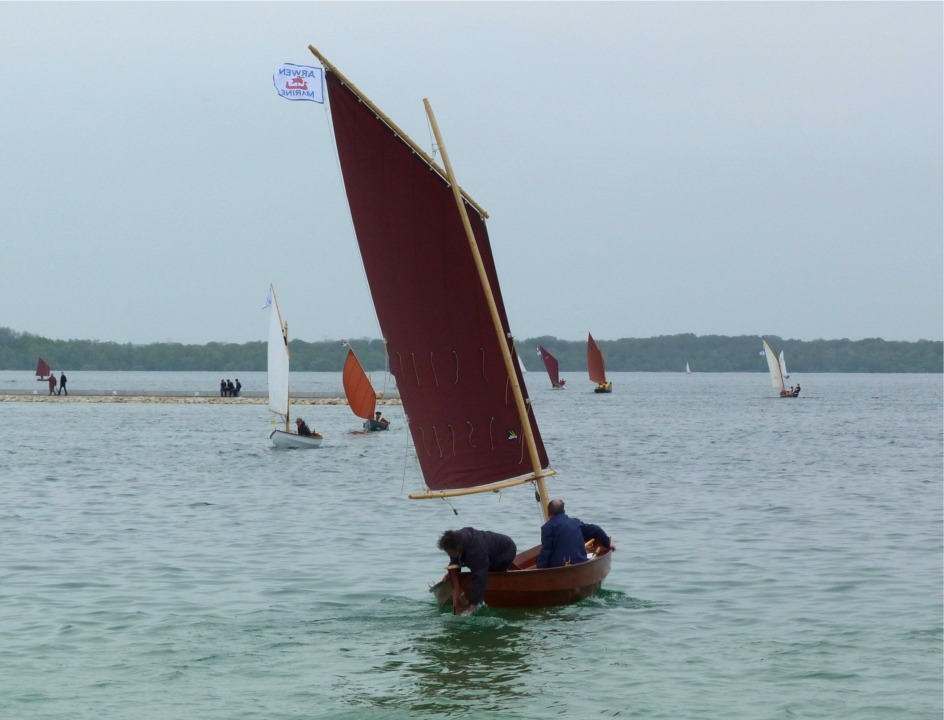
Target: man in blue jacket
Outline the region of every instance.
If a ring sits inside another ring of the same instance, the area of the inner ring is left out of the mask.
[[[446,530],[439,539],[438,547],[449,555],[451,563],[468,566],[472,577],[472,590],[467,612],[474,611],[483,601],[489,572],[508,570],[517,553],[516,545],[509,536],[489,531],[482,531],[469,527],[458,530]]]
[[[598,525],[582,523],[579,519],[568,517],[564,512],[564,502],[558,498],[549,502],[548,507],[549,520],[541,527],[541,536],[542,548],[537,559],[537,568],[549,568],[584,562],[588,559],[584,542],[595,539],[602,547],[608,549],[612,548],[609,536]]]

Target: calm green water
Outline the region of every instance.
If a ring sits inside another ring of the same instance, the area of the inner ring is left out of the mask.
[[[529,489],[439,503],[405,499],[420,483],[399,407],[384,410],[395,425],[389,433],[355,434],[360,422],[344,407],[305,407],[299,412],[327,438],[320,451],[274,451],[268,446],[269,420],[264,406],[139,405],[17,402],[0,404],[0,718],[57,719],[548,718],[940,718],[942,714],[942,446],[942,381],[939,375],[810,375],[799,378],[805,393],[795,401],[774,399],[766,374],[615,374],[613,395],[595,395],[587,378],[572,373],[565,391],[552,391],[534,371],[527,378],[552,463],[559,473],[550,492],[567,500],[569,514],[603,525],[619,547],[603,595],[568,608],[536,612],[490,611],[459,619],[436,609],[426,587],[441,576],[445,558],[434,546],[441,529],[469,525],[508,532],[523,546],[538,541],[540,519]],[[187,374],[155,373],[133,380],[171,389],[195,380]],[[94,374],[70,373],[70,389],[105,381]],[[341,384],[332,374],[311,383]]]

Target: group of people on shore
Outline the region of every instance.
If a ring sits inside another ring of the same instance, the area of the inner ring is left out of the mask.
[[[232,380],[226,379],[221,379],[220,384],[220,397],[238,397],[242,386],[238,378],[235,379],[235,385]]]
[[[68,396],[68,392],[66,388],[67,378],[63,371],[62,373],[61,371],[58,383],[58,391],[57,388],[57,380],[55,375],[51,373],[48,379],[49,395],[60,395],[64,392],[66,396]]]
[[[501,572],[509,570],[517,554],[516,544],[511,537],[497,532],[480,530],[470,527],[465,527],[459,530],[447,530],[439,538],[438,547],[448,555],[452,564],[468,567],[472,578],[472,590],[465,613],[472,612],[483,603],[489,572]],[[602,550],[616,550],[612,540],[598,525],[586,523],[566,515],[563,500],[553,499],[547,505],[548,521],[541,527],[541,549],[536,562],[538,568],[552,568],[581,563],[588,561],[587,544],[591,543]]]

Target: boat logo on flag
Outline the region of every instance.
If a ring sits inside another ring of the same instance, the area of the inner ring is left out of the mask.
[[[278,93],[285,99],[295,101],[309,101],[324,104],[323,81],[323,69],[319,67],[302,66],[284,62],[273,74],[273,82]]]

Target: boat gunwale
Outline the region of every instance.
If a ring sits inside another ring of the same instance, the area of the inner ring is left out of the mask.
[[[533,564],[542,546],[538,545],[517,555],[513,564],[523,566],[505,571],[489,572],[484,601],[487,606],[498,608],[530,608],[553,607],[576,603],[598,592],[609,573],[614,550],[609,549],[581,563],[551,568],[538,568]],[[429,591],[435,595],[440,606],[452,603],[452,592],[447,574],[444,578],[430,586]],[[460,582],[467,593],[471,591],[471,572],[465,571],[459,574]],[[543,584],[541,588],[533,589],[521,585]],[[516,596],[517,600],[508,600],[509,595]]]
[[[282,449],[304,449],[320,447],[323,441],[323,437],[308,436],[304,436],[278,429],[274,429],[269,437],[275,447]],[[289,440],[284,444],[278,444],[276,437],[286,436]]]

